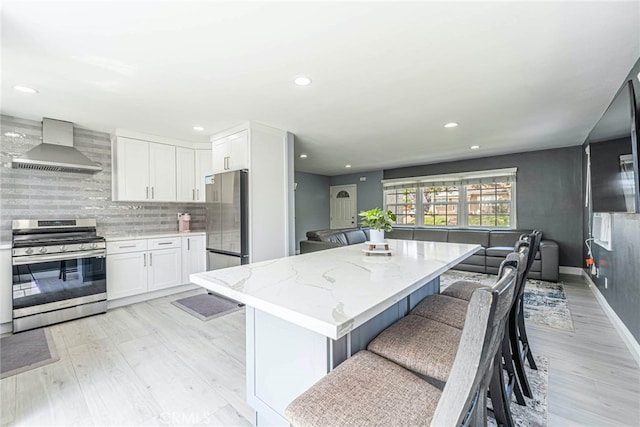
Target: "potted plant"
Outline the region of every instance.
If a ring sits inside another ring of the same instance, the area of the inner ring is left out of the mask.
[[[392,221],[396,221],[396,215],[390,210],[386,211],[386,212],[379,208],[375,208],[371,210],[359,212],[358,216],[362,217],[361,225],[370,228],[370,243],[384,243],[384,231],[392,231]]]

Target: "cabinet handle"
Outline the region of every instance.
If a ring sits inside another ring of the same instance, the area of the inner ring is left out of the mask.
[[[192,189],[192,200],[195,200],[195,189]]]
[[[188,237],[187,242],[187,249],[189,252],[190,248],[190,240]]]
[[[230,157],[228,156],[226,157],[225,158],[224,169],[227,170],[229,170],[229,161]]]
[[[135,245],[125,245],[123,246],[119,246],[120,249],[129,248],[134,248],[137,246]]]
[[[196,189],[196,200],[199,200],[199,189]]]
[[[146,199],[149,199],[149,188],[147,185],[146,190]]]
[[[149,266],[152,266],[152,253],[149,253]]]
[[[154,188],[152,185],[151,190],[151,199],[154,199]]]
[[[146,267],[146,254],[147,253],[143,254],[143,266]]]
[[[170,245],[174,242],[161,242],[159,243],[157,244],[159,245]]]

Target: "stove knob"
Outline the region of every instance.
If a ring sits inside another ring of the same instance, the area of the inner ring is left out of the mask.
[[[33,248],[27,248],[25,251],[25,253],[29,255],[33,253],[34,252]]]
[[[98,246],[98,244],[96,243],[92,243],[91,247],[92,249],[96,249]]]
[[[84,244],[82,244],[79,246],[79,250],[85,250],[86,248]]]
[[[39,250],[40,253],[43,254],[47,253],[47,248],[45,247],[41,247]]]
[[[62,245],[61,247],[60,245],[60,251],[62,252],[66,252],[67,250],[67,249],[66,245]]]

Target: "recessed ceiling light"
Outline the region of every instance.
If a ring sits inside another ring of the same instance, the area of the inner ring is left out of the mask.
[[[480,148],[480,146],[478,145],[472,145],[474,146],[470,146],[471,151],[472,150],[476,150]]]
[[[299,157],[304,159],[308,157],[308,155],[306,154],[300,154]]]
[[[346,168],[351,168],[351,165],[350,164],[346,164],[345,167]]]
[[[201,126],[195,126],[194,125],[193,130],[198,131],[202,131],[205,129]]]
[[[302,86],[306,86],[311,84],[312,82],[311,78],[304,76],[300,76],[296,78],[295,77],[294,83],[297,85]]]
[[[446,128],[454,128],[458,126],[459,124],[456,122],[450,122],[446,124],[443,126]]]
[[[17,85],[12,87],[17,91],[21,91],[19,92],[34,94],[39,92],[35,89],[29,87]]]

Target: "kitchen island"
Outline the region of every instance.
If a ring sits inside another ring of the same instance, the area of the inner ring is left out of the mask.
[[[246,304],[246,355],[248,403],[256,410],[256,425],[289,425],[283,415],[285,406],[349,356],[364,348],[380,332],[406,314],[426,296],[439,292],[439,276],[446,271],[480,249],[479,245],[389,239],[391,257],[385,254],[366,256],[368,245],[360,244],[190,275],[191,281],[213,292]]]

